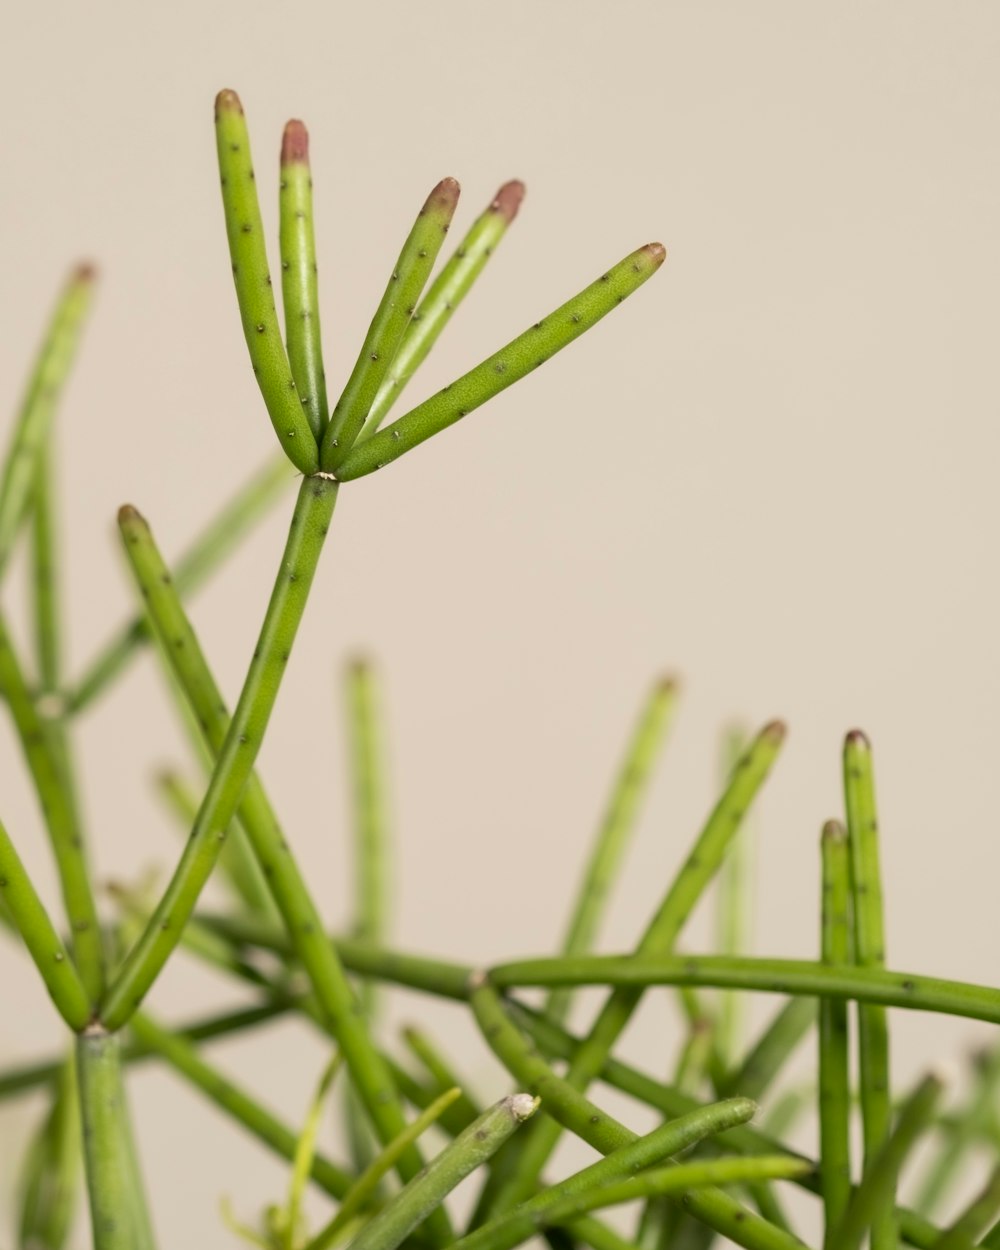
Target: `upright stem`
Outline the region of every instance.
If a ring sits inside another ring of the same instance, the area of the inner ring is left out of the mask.
[[[126,1129],[127,1110],[122,1076],[120,1042],[118,1037],[100,1030],[82,1034],[78,1039],[77,1056],[86,1170],[92,1221],[94,1250],[152,1250],[153,1246],[138,1168],[132,1152],[131,1134]]]
[[[259,751],[303,612],[337,497],[337,484],[317,476],[303,479],[280,568],[248,674],[199,813],[175,874],[149,923],[102,1004],[102,1018],[109,1029],[121,1028],[142,1000],[177,943],[217,859]]]

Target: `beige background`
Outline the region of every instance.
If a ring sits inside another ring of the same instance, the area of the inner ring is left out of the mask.
[[[210,113],[216,89],[236,86],[249,114],[267,223],[277,227],[271,179],[283,120],[301,115],[312,131],[324,324],[331,389],[345,377],[413,212],[436,179],[453,173],[465,187],[456,230],[465,227],[505,178],[522,176],[529,188],[522,216],[411,392],[414,402],[536,319],[635,246],[660,237],[670,250],[664,271],[585,341],[430,445],[343,493],[335,528],[261,764],[331,923],[344,921],[348,894],[338,669],[359,646],[379,657],[391,734],[398,861],[396,939],[473,960],[548,950],[556,940],[611,772],[642,691],[665,668],[684,678],[683,709],[631,856],[604,945],[623,949],[636,937],[711,801],[720,725],[787,717],[792,737],[761,808],[757,949],[809,956],[817,943],[817,830],[839,808],[839,746],[846,728],[864,725],[877,747],[891,962],[903,968],[995,981],[1000,600],[995,592],[996,474],[1000,10],[990,3],[577,3],[175,4],[7,6],[0,60],[3,268],[1,410],[13,413],[27,362],[67,264],[88,255],[102,267],[98,308],[63,412],[61,462],[74,673],[133,602],[112,535],[115,507],[129,499],[148,515],[165,550],[175,553],[272,448],[272,435],[244,356],[225,253]],[[283,1170],[168,1075],[146,1069],[133,1086],[162,1244],[232,1245],[217,1219],[220,1192],[247,1217],[282,1190]],[[176,844],[147,784],[153,767],[184,755],[148,658],[81,725],[88,817],[101,877],[129,878],[172,859]],[[238,691],[280,549],[289,499],[192,608],[205,645],[231,698]],[[290,1026],[214,1053],[295,1121],[322,1061],[314,1038]],[[61,1033],[20,954],[4,946],[0,1058],[49,1052]],[[898,1079],[989,1034],[968,1022],[897,1018]],[[17,751],[4,723],[2,813],[47,888],[52,878]],[[164,1017],[233,1001],[233,989],[176,961],[153,996]],[[659,994],[628,1044],[655,1070],[674,1052],[677,1032]],[[504,1083],[459,1016],[441,1007],[426,1018],[457,1035],[484,1097]],[[41,1104],[27,1101],[0,1116],[4,1208],[9,1208],[11,1156]],[[701,916],[690,945],[710,940]]]

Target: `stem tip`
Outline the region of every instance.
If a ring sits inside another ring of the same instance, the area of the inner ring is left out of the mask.
[[[215,101],[215,115],[217,120],[223,112],[235,112],[243,115],[243,106],[237,93],[230,89],[223,89],[217,95]]]
[[[143,520],[141,513],[131,504],[123,504],[118,511],[118,521],[119,525],[124,525]]]
[[[90,283],[96,280],[97,274],[96,266],[90,262],[79,262],[73,270],[71,276],[72,281],[80,283]]]
[[[504,184],[498,191],[491,205],[491,209],[504,217],[508,224],[513,221],[519,209],[526,190],[524,183],[518,180],[513,180]]]
[[[847,835],[846,830],[842,822],[832,818],[823,824],[821,837],[824,842],[839,843],[846,841]]]
[[[293,118],[286,124],[283,134],[280,159],[281,165],[298,164],[309,165],[309,138],[307,129],[303,122]]]
[[[853,748],[866,751],[870,749],[870,742],[864,732],[859,729],[853,729],[847,733],[845,740],[845,748]]]
[[[451,177],[446,177],[439,182],[430,193],[425,203],[423,212],[427,213],[433,211],[442,212],[449,217],[454,213],[460,193],[460,186],[457,180]]]
[[[646,245],[640,250],[647,253],[655,268],[658,268],[664,261],[666,257],[666,250],[663,244],[659,242],[654,242]]]
[[[782,742],[787,733],[787,726],[782,720],[773,720],[767,724],[761,732],[761,737],[769,739],[774,742]]]

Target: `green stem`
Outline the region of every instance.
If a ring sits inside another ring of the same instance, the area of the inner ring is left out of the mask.
[[[302,406],[317,445],[322,438],[328,415],[319,311],[308,132],[302,121],[292,120],[285,127],[281,148],[280,217],[280,250],[282,273],[282,291],[288,360]]]
[[[144,1013],[136,1012],[129,1022],[130,1031],[146,1053],[156,1054],[232,1119],[279,1156],[290,1162],[294,1161],[299,1135],[261,1106],[253,1096],[228,1079],[202,1058],[190,1041],[161,1027]],[[349,1192],[354,1178],[322,1155],[315,1155],[309,1172],[318,1186],[333,1197],[342,1198]]]
[[[942,1087],[941,1080],[932,1074],[923,1079],[904,1104],[895,1127],[865,1170],[862,1180],[850,1199],[846,1211],[829,1242],[839,1250],[858,1250],[866,1233],[870,1230],[873,1244],[877,1222],[884,1222],[888,1211],[888,1222],[895,1232],[894,1201],[900,1168],[920,1136],[930,1124]]]
[[[764,1030],[755,1045],[751,1047],[739,1068],[727,1079],[721,1092],[730,1095],[740,1094],[760,1101],[784,1067],[789,1057],[815,1023],[817,1014],[816,1002],[807,996],[790,999],[777,1013]]]
[[[91,1001],[81,977],[57,933],[4,827],[0,823],[0,893],[60,1015],[71,1029],[78,1031],[86,1027],[92,1015]]]
[[[851,1194],[849,1041],[848,1008],[846,1000],[822,999],[819,1008],[819,1098],[820,1174],[824,1208],[825,1250],[838,1250],[830,1239],[843,1217]],[[826,965],[848,964],[852,954],[850,874],[846,831],[839,822],[831,821],[824,826],[822,837],[822,895],[821,958]]]
[[[854,965],[832,966],[805,960],[695,956],[652,958],[637,956],[588,956],[569,961],[561,959],[522,960],[490,968],[490,977],[499,988],[604,985],[628,989],[665,985],[688,985],[851,1000],[866,1003],[948,1014],[1000,1024],[1000,990],[972,984]]]
[[[209,1016],[177,1027],[174,1035],[194,1044],[228,1036],[276,1019],[290,1012],[297,1004],[290,999],[277,999],[261,1004]],[[9,1069],[0,1074],[0,1101],[30,1092],[57,1077],[62,1060],[52,1058],[37,1063]],[[155,1053],[141,1045],[129,1045],[122,1049],[122,1061],[130,1064],[147,1060]]]
[[[25,1158],[26,1167],[21,1179],[18,1246],[50,1250],[62,1250],[72,1231],[82,1175],[82,1141],[79,1099],[74,1058],[72,1051],[70,1057],[62,1063],[54,1079],[51,1107],[38,1133],[27,1150]]]
[[[444,178],[431,192],[420,211],[403,247],[367,333],[353,371],[334,409],[321,445],[320,459],[323,471],[332,472],[340,465],[357,439],[396,354],[447,232],[458,202],[459,184],[452,178]]]
[[[983,1187],[957,1216],[934,1245],[934,1250],[968,1250],[981,1235],[1000,1210],[1000,1168],[996,1166]],[[997,1244],[988,1237],[980,1243],[985,1247]],[[1000,1229],[993,1229],[990,1236],[1000,1235]]]
[[[27,390],[12,433],[0,480],[0,579],[5,571],[19,530],[38,480],[38,461],[44,447],[60,394],[72,364],[93,295],[94,271],[90,266],[82,265],[72,272],[54,310],[39,354],[29,379]]]
[[[725,955],[742,955],[748,952],[752,885],[752,825],[747,819],[735,838],[729,853],[719,872],[716,908],[717,953]],[[722,1067],[735,1063],[740,1044],[742,1023],[741,997],[735,993],[723,994],[717,1008],[717,1018],[714,1043]],[[748,735],[742,728],[730,726],[724,735],[722,747],[722,776],[724,785],[746,748]]]
[[[854,957],[861,968],[884,968],[885,950],[883,910],[878,831],[871,750],[868,741],[859,730],[847,735],[844,747],[843,769],[854,920]],[[858,1007],[859,1086],[860,1090],[865,1174],[886,1144],[891,1127],[888,1020],[884,1006],[863,1006]],[[894,1250],[897,1236],[888,1197],[872,1223],[871,1250]]]
[[[94,1250],[152,1250],[152,1242],[145,1237],[149,1220],[145,1215],[145,1200],[138,1182],[138,1168],[131,1156],[130,1134],[123,1131],[127,1112],[122,1078],[119,1037],[98,1030],[82,1034],[78,1040],[77,1057],[85,1158],[93,1234]]]
[[[424,1030],[409,1026],[402,1029],[402,1038],[405,1044],[426,1070],[437,1087],[442,1090],[457,1088],[459,1092],[456,1102],[455,1112],[470,1121],[482,1114],[482,1108],[475,1103],[467,1091],[467,1083],[460,1078],[450,1063]]]
[[[350,751],[350,774],[352,782],[355,876],[354,896],[356,911],[353,933],[359,940],[383,946],[388,938],[388,917],[390,913],[389,869],[389,841],[387,824],[385,767],[378,721],[378,703],[375,674],[367,663],[359,661],[349,667],[347,675],[347,694]],[[373,1005],[367,989],[364,995],[370,1012]]]
[[[451,425],[541,365],[603,318],[655,273],[665,258],[664,248],[656,242],[637,250],[555,311],[435,395],[356,447],[333,467],[339,481],[351,480],[375,471]]]
[[[616,1059],[609,1058],[602,1069],[601,1079],[613,1088],[667,1116],[679,1116],[698,1108],[696,1100]],[[543,1015],[517,1003],[509,1003],[512,1014],[547,1057],[570,1061],[583,1042]],[[926,1219],[909,1209],[900,1207],[896,1211],[901,1237],[919,1250],[929,1250],[941,1232]],[[750,1154],[771,1153],[782,1149],[781,1143],[749,1126],[741,1126],[728,1131],[723,1140],[727,1146],[740,1153]],[[813,1192],[819,1192],[819,1179],[812,1172],[796,1183]],[[785,1153],[801,1160],[805,1156],[786,1149]],[[819,1166],[811,1162],[811,1170]]]
[[[319,469],[318,444],[300,400],[278,325],[247,128],[241,102],[235,92],[226,89],[218,94],[215,104],[217,147],[226,230],[238,303],[245,338],[257,382],[279,443],[288,459],[306,476]]]
[[[147,526],[133,509],[121,518],[126,548],[164,651],[219,762],[187,846],[192,849],[205,831],[216,854],[219,832],[227,828],[239,803],[242,821],[298,955],[314,989],[319,1010],[342,1052],[353,1083],[383,1144],[390,1142],[406,1127],[402,1104],[371,1037],[341,963],[324,932],[319,913],[258,779],[252,773],[253,762],[291,645],[333,507],[337,486],[319,477],[304,480],[289,543],[247,683],[231,722],[199,645]],[[198,872],[194,890],[185,879],[184,861],[157,912],[136,949],[147,958],[165,959],[191,913],[208,859],[205,853],[194,861]],[[413,1145],[399,1159],[400,1176],[406,1182],[424,1166],[419,1150]],[[431,1221],[431,1233],[442,1240],[447,1234],[442,1214]],[[118,995],[125,1011],[135,996]],[[173,938],[170,949],[158,941],[158,935]],[[174,907],[182,906],[175,923]]]
[[[564,1079],[556,1074],[512,1021],[495,987],[483,976],[474,981],[470,1002],[478,1025],[486,1043],[513,1077],[542,1099],[547,1114],[605,1155],[637,1141],[637,1135],[593,1104]],[[688,1195],[684,1202],[691,1215],[745,1247],[757,1247],[766,1244],[754,1239],[761,1230],[768,1231],[772,1228],[720,1189],[705,1189]],[[801,1243],[784,1241],[783,1246]]]
[[[72,800],[71,789],[54,737],[40,717],[36,703],[29,689],[5,622],[0,613],[0,692],[7,704],[32,776],[51,842],[73,939],[72,948],[85,987],[92,1001],[98,1001],[104,986],[104,954],[99,920],[92,890],[83,837]]]
[[[487,1161],[537,1108],[537,1100],[525,1094],[514,1094],[503,1099],[489,1109],[452,1142],[364,1227],[352,1243],[352,1250],[394,1250],[433,1210],[438,1209],[447,1195],[468,1175]]]
[[[395,1166],[401,1154],[421,1136],[430,1126],[438,1121],[445,1112],[460,1096],[460,1090],[453,1088],[444,1092],[417,1116],[392,1143],[385,1147],[360,1176],[342,1202],[337,1213],[309,1243],[309,1250],[327,1250],[375,1198],[381,1181]]]
[[[612,789],[610,798],[587,865],[561,949],[562,955],[573,956],[588,953],[592,948],[614,883],[617,878],[655,763],[672,720],[677,700],[677,686],[672,680],[662,680],[656,684],[644,703]],[[554,990],[547,1001],[547,1013],[557,1020],[564,1020],[571,1001],[571,990]]]
[[[456,1250],[511,1250],[547,1226],[573,1222],[578,1215],[641,1199],[671,1198],[688,1199],[697,1191],[716,1186],[770,1179],[789,1179],[803,1173],[803,1165],[785,1156],[759,1156],[755,1158],[731,1158],[683,1163],[651,1170],[637,1176],[570,1194],[560,1185],[542,1193],[530,1205],[530,1211],[523,1206],[455,1243]],[[802,1250],[804,1242],[760,1220],[755,1225],[739,1220],[740,1244],[758,1250]]]
[[[419,302],[390,367],[380,387],[357,442],[373,434],[412,376],[428,354],[455,311],[464,299],[516,215],[524,193],[524,185],[516,180],[503,185],[488,208],[475,222]]]
[[[60,687],[62,646],[58,597],[53,472],[51,446],[47,440],[39,449],[32,510],[34,621],[40,692],[44,695],[56,695]]]
[[[276,454],[238,491],[217,516],[212,519],[173,566],[174,588],[183,598],[199,588],[237,546],[263,514],[287,488],[292,478],[290,467],[284,455]],[[148,624],[143,613],[139,613],[118,630],[100,650],[88,666],[75,689],[66,696],[67,715],[75,715],[87,708],[97,696],[103,692],[150,636]]]
[[[639,957],[669,954],[691,912],[717,872],[749,806],[768,775],[785,738],[784,726],[777,722],[768,724],[750,745],[733,772],[732,777],[640,941],[636,951]],[[596,1077],[651,982],[635,980],[631,985],[619,984],[606,1000],[586,1041],[574,1057],[565,1078],[575,1089],[582,1090]],[[545,1117],[528,1132],[519,1161],[518,1173],[499,1201],[501,1205],[512,1205],[531,1192],[560,1135],[560,1125]],[[587,964],[588,957],[560,961],[566,966]],[[502,975],[493,982],[500,987],[503,983]],[[571,979],[555,983],[574,984]]]
[[[212,777],[178,867],[147,928],[133,948],[101,1008],[103,1020],[110,1030],[121,1027],[140,1003],[176,945],[216,861],[252,769],[288,661],[336,501],[336,485],[321,478],[305,478],[301,486],[279,572],[251,664]],[[145,528],[135,509],[126,506],[119,515],[128,546]]]

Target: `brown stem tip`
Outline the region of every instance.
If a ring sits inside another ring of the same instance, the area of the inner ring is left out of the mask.
[[[504,184],[498,191],[491,205],[491,210],[500,214],[504,217],[508,224],[513,221],[519,209],[526,190],[524,183],[518,180],[513,180]]]
[[[454,214],[460,194],[460,185],[454,178],[448,177],[440,181],[430,193],[421,211],[421,215],[433,212],[442,214],[449,220]]]
[[[787,734],[787,726],[783,721],[777,720],[773,720],[766,725],[761,732],[761,738],[765,738],[777,743],[782,742]]]
[[[215,101],[215,116],[217,120],[223,112],[234,112],[243,115],[243,106],[237,93],[230,89],[223,89],[217,95]]]
[[[666,258],[666,250],[663,244],[658,242],[654,242],[646,245],[640,250],[648,255],[654,267],[657,268],[663,263]]]
[[[91,283],[95,281],[97,276],[97,270],[95,265],[90,262],[81,262],[75,266],[70,275],[70,280],[75,283]]]
[[[841,821],[834,819],[828,821],[823,825],[822,832],[822,839],[827,842],[837,843],[845,841],[847,836],[845,828]]]
[[[137,522],[142,523],[144,518],[132,504],[123,504],[118,511],[118,524],[121,526]]]
[[[309,162],[309,139],[308,132],[303,122],[293,118],[286,124],[283,134],[280,159],[282,165],[301,164],[308,166]]]
[[[870,741],[861,729],[853,729],[847,733],[845,740],[845,748],[850,747],[862,750],[870,750]]]

